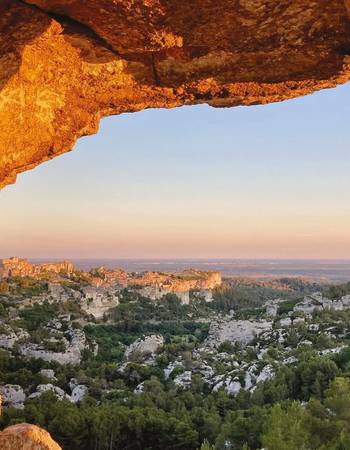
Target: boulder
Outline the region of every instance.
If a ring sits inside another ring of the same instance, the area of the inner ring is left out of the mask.
[[[80,402],[81,401],[85,398],[88,393],[88,389],[87,386],[83,385],[78,385],[74,387],[71,394],[71,401],[74,403]]]
[[[62,448],[53,440],[48,432],[34,425],[24,423],[11,426],[0,432],[0,449],[3,450],[62,450]]]
[[[264,332],[272,329],[272,322],[262,321],[235,320],[229,317],[225,320],[216,321],[211,323],[208,336],[205,342],[205,346],[217,348],[220,344],[226,341],[235,342],[246,345],[252,341],[257,336]]]
[[[90,315],[94,316],[95,319],[101,319],[119,304],[119,298],[113,293],[105,289],[99,288],[92,286],[90,286],[84,289],[84,296],[81,300],[80,305],[83,311]]]
[[[18,409],[22,409],[24,407],[24,403],[26,398],[23,388],[19,385],[7,384],[0,387],[0,393],[4,406],[13,407]]]
[[[190,387],[192,378],[192,372],[190,371],[186,371],[181,374],[177,375],[174,379],[174,382],[177,386],[185,389]]]
[[[144,391],[144,382],[142,382],[138,384],[134,390],[134,393],[138,395],[142,394]]]
[[[28,398],[31,399],[39,397],[45,393],[50,392],[54,393],[58,400],[62,400],[67,399],[65,400],[70,400],[70,398],[68,394],[62,389],[61,388],[50,383],[46,384],[44,384],[38,385],[35,392],[31,394],[30,394]]]
[[[239,381],[235,380],[233,381],[231,381],[228,385],[227,383],[226,390],[229,395],[237,396],[236,395],[238,394],[242,387]]]
[[[70,399],[73,403],[76,403],[81,401],[85,398],[88,393],[88,388],[86,385],[80,384],[79,383],[77,379],[73,378],[69,381],[69,386],[71,390],[71,394]]]
[[[43,369],[38,373],[43,376],[50,380],[57,381],[57,377],[56,379],[54,370],[50,369]]]
[[[149,356],[153,357],[159,349],[163,346],[164,342],[163,336],[159,335],[149,335],[144,337],[137,340],[128,347],[125,352],[125,356],[127,360],[130,360],[135,354],[139,354],[145,356]]]

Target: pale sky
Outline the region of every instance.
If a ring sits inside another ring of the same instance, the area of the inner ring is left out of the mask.
[[[19,176],[17,183],[0,191],[0,257],[15,255],[28,257],[155,258],[350,258],[350,84],[303,98],[277,104],[216,110],[207,106],[186,107],[170,110],[152,110],[112,117],[102,120],[99,134],[79,140],[74,150]]]

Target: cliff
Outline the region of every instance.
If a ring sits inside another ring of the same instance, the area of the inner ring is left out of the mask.
[[[86,275],[90,284],[97,287],[106,286],[132,287],[135,286],[155,286],[159,288],[165,288],[170,292],[183,292],[191,290],[199,290],[212,289],[221,284],[221,276],[220,272],[210,271],[200,271],[192,269],[177,273],[152,272],[148,271],[140,273],[129,273],[121,269],[106,269],[102,267],[92,270]]]
[[[133,286],[154,286],[165,289],[170,292],[183,292],[193,290],[199,290],[212,289],[221,284],[221,276],[220,272],[208,271],[207,272],[194,270],[188,270],[181,273],[171,274],[155,272],[145,272],[141,274],[129,277],[128,285]]]
[[[139,273],[127,272],[122,269],[106,269],[102,267],[87,272],[80,272],[85,282],[96,287],[101,287],[116,286],[121,287],[154,285],[162,287],[167,287],[171,290],[176,291],[182,291],[208,289],[212,289],[221,284],[221,276],[220,272],[210,271],[201,271],[193,269],[186,270],[178,273],[146,272]],[[52,263],[32,264],[26,259],[15,257],[0,260],[0,278],[12,276],[24,277],[28,276],[36,278],[48,273],[65,276],[69,276],[77,270],[72,262],[66,261]]]
[[[100,118],[107,115],[138,111],[147,108],[165,108],[204,103],[217,107],[259,104],[284,100],[332,87],[350,80],[350,42],[349,0],[331,0],[319,2],[311,0],[196,0],[189,2],[181,0],[69,0],[3,0],[0,5],[0,187],[15,181],[17,174],[71,149],[79,137],[96,132]]]
[[[25,259],[15,257],[7,259],[0,260],[0,279],[11,276],[17,276],[22,277],[27,276],[31,276],[33,277],[48,273],[57,274],[63,273],[67,275],[72,274],[75,270],[74,265],[67,261],[59,262],[55,263],[35,264],[31,264]]]

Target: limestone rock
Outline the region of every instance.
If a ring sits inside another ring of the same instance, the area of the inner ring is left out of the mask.
[[[5,332],[7,333],[1,333],[0,336],[0,348],[12,349],[18,341],[24,340],[28,339],[30,335],[27,331],[20,328],[20,329],[16,330],[16,332],[10,327],[6,325],[3,327]]]
[[[240,382],[237,380],[233,381],[232,381],[227,385],[226,390],[229,395],[231,395],[236,396],[242,388]]]
[[[20,353],[25,356],[35,358],[40,358],[48,362],[55,361],[61,364],[79,364],[81,360],[83,350],[87,349],[89,348],[84,331],[77,329],[71,329],[67,332],[70,338],[69,342],[65,337],[61,337],[61,342],[65,343],[65,351],[60,352],[48,351],[39,344],[31,343],[22,344],[19,348]]]
[[[0,432],[0,446],[1,450],[62,450],[60,446],[53,440],[48,432],[34,425],[23,423],[8,427],[4,431]]]
[[[293,311],[297,313],[304,313],[305,315],[309,315],[316,311],[327,309],[341,310],[345,310],[350,308],[350,296],[346,295],[337,300],[332,300],[323,296],[320,292],[313,293],[315,294],[305,296],[303,300],[294,306]]]
[[[214,383],[213,392],[215,392],[223,388],[230,395],[235,396],[238,394],[242,387],[240,383],[237,378],[232,378],[229,374],[227,377],[223,376],[221,376],[214,378]]]
[[[205,103],[218,107],[266,103],[288,99],[347,82],[350,77],[349,59],[350,49],[349,0],[331,0],[320,2],[313,0],[195,0],[188,2],[181,0],[25,0],[1,0],[0,12],[0,186],[14,182],[17,174],[71,149],[78,137],[96,132],[100,117],[145,109]]]
[[[179,367],[183,368],[183,366],[181,362],[177,361],[173,362],[170,362],[166,368],[164,370],[164,376],[166,380],[169,378],[174,369],[178,368]]]
[[[103,289],[96,288],[91,286],[84,288],[84,297],[80,305],[83,311],[84,311],[88,314],[93,316],[97,319],[101,319],[119,304],[119,298],[113,293]]]
[[[125,353],[126,359],[131,359],[133,355],[138,354],[145,355],[154,356],[159,348],[164,345],[164,338],[160,335],[149,335],[137,340],[128,347]]]
[[[271,365],[266,365],[262,370],[258,376],[256,380],[256,382],[257,384],[265,381],[274,377],[274,371]]]
[[[88,387],[85,385],[79,384],[78,380],[74,378],[72,378],[69,383],[69,388],[70,386],[71,392],[70,401],[74,403],[80,402],[81,401],[85,398],[88,393]]]
[[[21,409],[23,408],[26,397],[22,387],[19,385],[6,384],[6,385],[0,387],[0,393],[4,406],[15,407],[13,408]]]
[[[142,382],[138,384],[134,390],[134,393],[138,395],[142,394],[144,391],[144,382]]]
[[[213,348],[213,347],[217,347],[222,343],[226,341],[237,342],[243,345],[246,345],[253,340],[255,336],[257,336],[266,331],[271,330],[272,326],[272,322],[262,321],[236,320],[229,318],[226,320],[219,320],[211,323],[208,336],[205,342],[205,346]]]
[[[148,271],[136,274],[132,276],[129,275],[128,284],[130,286],[134,286],[138,287],[143,286],[154,286],[165,292],[171,292],[176,293],[187,292],[191,290],[206,290],[213,289],[221,284],[221,273],[216,271],[203,271],[192,269],[186,270],[174,274],[159,272],[150,272]]]
[[[80,402],[81,401],[85,398],[88,393],[88,389],[87,386],[83,385],[78,385],[74,387],[71,394],[71,401],[74,403]]]
[[[54,370],[50,369],[41,369],[39,373],[43,376],[50,380],[57,381],[57,377],[56,379]]]
[[[70,398],[68,394],[62,389],[50,383],[46,384],[42,384],[37,386],[36,391],[31,394],[28,398],[31,399],[39,397],[45,393],[47,392],[51,392],[56,396],[58,400],[63,400],[65,399],[70,400]]]
[[[192,269],[174,274],[155,272],[146,272],[129,277],[127,285],[136,287],[139,294],[150,299],[155,300],[161,299],[168,294],[175,294],[182,304],[189,304],[190,300],[190,291],[194,291],[194,296],[198,298],[203,298],[207,301],[213,301],[212,291],[215,287],[220,286],[222,281],[220,272],[212,271],[201,271]]]
[[[36,276],[47,273],[51,273],[58,274],[63,273],[68,275],[74,272],[75,268],[73,264],[67,261],[55,263],[36,264],[32,264],[25,259],[15,257],[7,259],[0,260],[0,279],[3,278],[13,276],[25,277],[28,276]],[[0,159],[1,157],[1,150],[0,152]]]
[[[274,299],[276,300],[271,300],[265,303],[266,312],[267,316],[271,317],[272,318],[276,317],[278,312],[278,304],[280,300],[278,299]]]
[[[178,375],[174,378],[174,382],[177,386],[185,389],[190,387],[192,379],[192,372],[190,371],[186,371]]]

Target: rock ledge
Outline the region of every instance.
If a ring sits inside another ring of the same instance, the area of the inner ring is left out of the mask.
[[[289,99],[346,82],[350,79],[350,29],[348,0],[331,0],[320,2],[309,0],[197,0],[189,2],[178,0],[30,0],[2,0],[0,9],[0,187],[15,181],[16,175],[60,154],[71,150],[78,138],[96,132],[100,118],[108,115],[139,111],[146,108],[164,108],[205,103],[217,107],[262,104]]]

